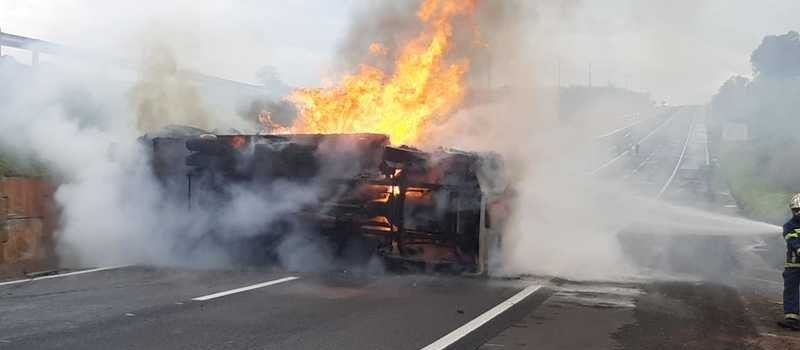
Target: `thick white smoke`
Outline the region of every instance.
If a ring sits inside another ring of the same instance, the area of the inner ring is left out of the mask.
[[[594,140],[597,136],[621,126],[619,118],[607,111],[636,111],[641,119],[652,118],[657,112],[650,106],[609,98],[597,100],[595,105],[578,111],[571,119],[564,118],[564,94],[552,86],[556,83],[557,54],[571,55],[570,50],[564,50],[558,39],[589,31],[576,21],[580,13],[592,7],[580,2],[539,1],[491,3],[479,17],[481,34],[489,49],[490,60],[472,59],[472,89],[494,89],[492,103],[464,108],[435,132],[431,143],[473,150],[493,150],[503,154],[514,177],[515,205],[510,224],[504,235],[498,266],[493,273],[504,275],[539,274],[578,279],[620,279],[643,275],[653,277],[653,270],[647,270],[631,252],[641,251],[643,255],[657,251],[668,251],[662,254],[687,257],[682,263],[691,262],[694,266],[722,265],[719,255],[692,250],[690,236],[717,236],[774,234],[779,227],[669,204],[650,198],[616,178],[590,172],[598,165],[616,156],[618,152],[597,147]],[[688,244],[667,245],[658,238],[648,238],[641,242],[620,236],[628,231],[650,235],[663,235]],[[653,255],[654,266],[645,266],[660,271],[673,271],[674,261],[660,261]],[[686,134],[669,136],[682,139]],[[658,248],[647,244],[663,244]],[[586,103],[578,98],[575,103]]]
[[[43,164],[50,179],[58,185],[55,200],[60,216],[59,228],[56,233],[57,251],[64,266],[96,266],[116,264],[152,264],[206,266],[225,266],[241,260],[231,248],[264,231],[270,224],[316,200],[315,186],[281,183],[265,188],[232,187],[226,190],[230,200],[214,207],[187,209],[187,198],[170,195],[154,177],[146,144],[137,140],[144,131],[152,131],[168,123],[195,125],[204,105],[194,84],[176,75],[178,68],[167,53],[160,52],[157,62],[145,62],[144,67],[157,67],[144,72],[141,79],[133,81],[106,79],[103,71],[88,72],[83,65],[55,64],[34,68],[5,59],[0,67],[0,75],[14,83],[0,97],[0,148],[6,153],[13,152],[16,158]],[[327,262],[321,242],[297,238],[281,244],[278,258],[292,269],[322,268]],[[227,121],[202,115],[204,121],[212,120],[217,128],[229,127],[241,121],[232,118]],[[163,70],[165,58],[170,69]]]
[[[130,79],[109,79],[114,73],[85,65],[54,67],[36,72],[14,65],[4,65],[0,76],[14,83],[0,86],[0,147],[45,164],[61,185],[55,197],[62,212],[61,229],[58,233],[59,251],[69,264],[98,265],[128,263],[186,264],[219,266],[230,263],[229,254],[208,233],[210,227],[245,237],[268,226],[273,220],[315,198],[314,189],[300,188],[287,184],[266,189],[233,188],[231,204],[213,212],[188,213],[182,202],[166,199],[151,175],[145,150],[135,141],[142,129],[165,125],[159,113],[172,122],[190,122],[202,116],[210,128],[243,127],[233,111],[206,110],[207,100],[199,98],[179,75],[180,61],[200,68],[219,67],[227,76],[244,77],[243,69],[255,60],[287,70],[304,70],[294,80],[303,81],[309,73],[319,77],[318,61],[312,73],[304,71],[317,51],[276,41],[273,47],[251,49],[241,43],[238,21],[220,20],[220,13],[238,12],[252,44],[257,23],[271,29],[291,25],[291,29],[304,29],[296,35],[283,34],[283,39],[323,46],[313,25],[298,26],[280,18],[304,17],[270,15],[275,21],[254,18],[259,11],[220,9],[220,5],[179,2],[183,6],[172,6],[124,22],[110,35],[88,35],[89,41],[128,54],[144,48],[141,31],[155,22],[159,39],[176,49],[176,58],[167,57],[146,74]],[[637,271],[626,258],[617,236],[620,230],[634,223],[662,224],[666,233],[677,227],[684,232],[757,231],[770,228],[663,205],[634,195],[628,188],[587,174],[587,162],[603,154],[588,155],[592,137],[611,128],[605,123],[566,123],[559,119],[559,94],[552,88],[562,48],[565,66],[584,66],[576,59],[586,51],[564,49],[561,39],[577,37],[591,41],[593,29],[578,23],[574,14],[592,9],[579,1],[483,1],[478,18],[483,49],[455,48],[469,51],[471,59],[469,83],[474,91],[490,92],[487,99],[463,108],[448,123],[437,127],[428,143],[475,150],[494,150],[504,155],[515,180],[516,207],[502,253],[502,274],[534,273],[586,279],[617,278]],[[354,33],[341,48],[366,50],[373,39],[363,37],[376,18],[395,20],[413,17],[413,6],[367,6],[371,24],[354,23]],[[299,268],[327,261],[326,253],[305,235],[283,243],[284,263]],[[385,44],[395,42],[414,26],[393,23],[399,34],[381,32]],[[116,4],[102,6],[86,13],[118,13]],[[341,63],[347,70],[359,56],[358,51]],[[386,15],[384,7],[405,13]],[[80,31],[80,35],[99,31],[95,27]],[[637,58],[646,61],[652,56],[638,54]],[[662,38],[658,29],[649,37]],[[635,48],[636,39],[625,43]],[[571,77],[572,84],[584,79]],[[147,7],[128,3],[126,7]]]

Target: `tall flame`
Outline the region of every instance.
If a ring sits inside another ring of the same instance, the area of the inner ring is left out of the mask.
[[[396,60],[391,76],[376,66],[362,64],[356,74],[344,76],[338,84],[330,87],[301,89],[297,90],[288,98],[298,106],[299,117],[293,128],[296,132],[332,133],[355,132],[370,132],[387,134],[394,144],[417,143],[423,136],[426,125],[449,115],[463,100],[465,93],[463,78],[469,67],[468,61],[446,62],[445,57],[452,44],[454,17],[474,14],[477,0],[425,0],[418,9],[417,15],[426,29],[402,47]],[[371,46],[371,51],[380,51],[382,44],[376,43]]]

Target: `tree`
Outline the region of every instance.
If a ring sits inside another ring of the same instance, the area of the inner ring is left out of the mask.
[[[718,122],[729,121],[744,121],[749,120],[753,111],[751,93],[749,87],[751,83],[749,79],[739,76],[733,76],[721,86],[717,94],[712,97],[711,104],[712,115]]]
[[[764,38],[761,44],[751,55],[751,61],[754,71],[758,77],[775,78],[788,78],[800,76],[800,34],[794,30],[782,35],[771,35]]]

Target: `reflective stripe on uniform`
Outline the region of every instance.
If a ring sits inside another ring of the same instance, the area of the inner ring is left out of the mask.
[[[800,263],[796,263],[786,262],[784,265],[784,267],[795,268],[800,268]]]
[[[785,313],[785,319],[793,319],[797,320],[800,319],[800,316],[799,318],[798,314],[791,313],[787,313],[786,315]]]
[[[789,233],[784,236],[784,239],[787,240],[794,238],[800,238],[800,234],[799,234],[795,232],[791,232],[793,233]]]

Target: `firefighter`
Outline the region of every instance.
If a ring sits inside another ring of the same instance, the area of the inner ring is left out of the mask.
[[[787,248],[785,266],[783,274],[784,284],[783,298],[784,312],[784,320],[778,323],[782,326],[796,331],[800,329],[800,320],[798,320],[800,312],[800,192],[792,196],[790,203],[790,208],[792,212],[792,217],[783,227],[783,234],[786,241]]]

